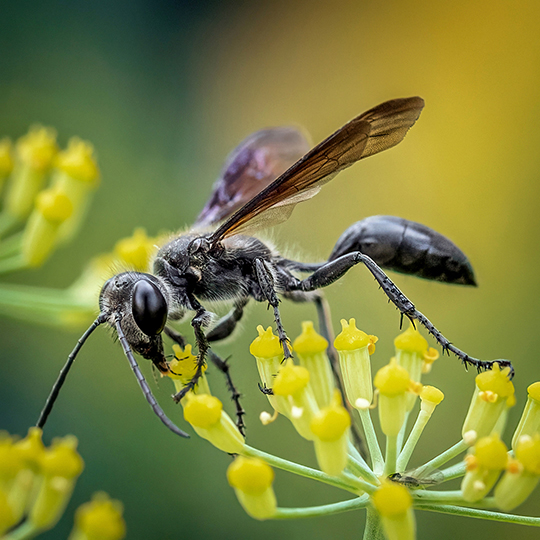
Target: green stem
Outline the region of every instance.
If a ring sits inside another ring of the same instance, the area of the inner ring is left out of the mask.
[[[314,479],[319,481],[348,491],[356,494],[360,491],[373,490],[374,486],[351,476],[343,477],[336,477],[328,475],[318,470],[314,469],[280,458],[246,445],[243,450],[242,455],[250,457],[256,457],[262,459],[270,465],[297,475]]]
[[[397,461],[397,470],[401,472],[405,470],[407,466],[418,441],[431,415],[421,410],[418,415],[417,419],[401,452]]]
[[[10,214],[5,212],[1,212],[0,215],[0,238],[4,236],[19,223],[19,220]]]
[[[405,420],[404,421],[401,429],[398,436],[397,443],[398,454],[400,453],[403,445],[403,441],[405,436],[408,421],[411,411],[408,411],[405,416]]]
[[[35,527],[30,521],[25,521],[19,526],[4,536],[3,536],[1,540],[29,540],[33,538],[39,534],[42,530]]]
[[[365,495],[360,497],[346,501],[325,505],[302,508],[277,508],[276,513],[272,519],[288,519],[307,518],[327,515],[331,515],[359,509],[364,508],[369,504],[369,497]]]
[[[0,274],[4,274],[12,272],[26,268],[27,266],[23,258],[19,253],[8,258],[4,259],[0,261]]]
[[[0,258],[4,258],[15,254],[21,251],[22,243],[22,233],[18,233],[11,236],[0,242]]]
[[[379,485],[380,483],[378,477],[374,475],[372,471],[369,469],[366,470],[364,467],[350,456],[349,457],[347,467],[352,473],[362,478],[366,481],[372,484]]]
[[[418,490],[412,494],[415,501],[423,501],[451,503],[457,503],[470,504],[463,499],[462,493],[460,490],[448,491],[438,491]]]
[[[464,461],[462,461],[439,472],[443,475],[440,483],[461,477],[465,474],[466,470],[466,465]]]
[[[359,409],[358,411],[361,419],[368,448],[371,458],[373,471],[376,475],[382,473],[384,466],[384,462],[380,448],[371,418],[370,411],[369,409]]]
[[[379,515],[373,507],[369,506],[367,508],[367,516],[366,523],[364,531],[363,540],[385,540],[385,536],[383,532],[382,526]]]
[[[466,508],[458,506],[448,505],[425,504],[424,503],[415,505],[416,509],[463,516],[490,520],[494,521],[540,527],[540,517],[521,516],[490,511],[480,509]]]
[[[422,466],[416,470],[416,474],[422,476],[426,476],[434,470],[439,468],[443,465],[469,448],[469,445],[462,439],[457,443],[450,448]]]
[[[396,464],[397,452],[398,436],[391,436],[387,435],[386,442],[386,454],[384,474],[387,476],[396,472]]]

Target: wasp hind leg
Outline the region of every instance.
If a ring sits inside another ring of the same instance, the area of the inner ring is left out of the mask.
[[[307,278],[303,280],[293,279],[288,285],[289,290],[313,291],[327,286],[338,280],[351,268],[362,262],[372,274],[389,299],[401,313],[402,318],[407,317],[413,325],[416,319],[435,339],[446,353],[451,352],[461,360],[465,367],[474,366],[478,371],[492,369],[494,364],[498,364],[501,368],[510,367],[510,376],[513,376],[514,370],[510,361],[506,360],[483,361],[472,357],[456,347],[427,319],[401,291],[375,262],[368,256],[358,251],[343,255],[323,265]]]

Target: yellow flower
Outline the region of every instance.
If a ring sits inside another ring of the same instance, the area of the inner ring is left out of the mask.
[[[244,439],[231,419],[223,410],[222,404],[218,398],[207,394],[196,394],[188,393],[186,397],[187,401],[184,406],[184,417],[193,427],[199,436],[207,440],[220,450],[229,453],[240,453],[243,449],[245,444]]]
[[[384,531],[388,540],[414,540],[416,527],[412,506],[412,499],[410,494],[404,486],[386,480],[371,498],[374,506],[380,515]]]
[[[274,475],[272,468],[263,461],[256,458],[248,458],[240,456],[236,458],[227,471],[227,476],[229,483],[234,489],[240,503],[248,514],[256,519],[262,520],[270,518],[274,515],[277,507],[276,497],[272,486]]]
[[[91,501],[80,506],[77,510],[75,517],[75,526],[70,536],[69,540],[120,540],[124,538],[126,534],[126,527],[125,522],[122,516],[123,510],[123,506],[119,501],[111,500],[107,494],[102,492],[94,494]]]
[[[365,409],[371,404],[373,397],[373,391],[371,374],[370,347],[374,350],[375,336],[370,336],[356,328],[355,319],[351,318],[348,323],[345,319],[341,319],[342,331],[335,339],[334,345],[339,354],[340,366],[346,395],[350,404],[359,409]]]

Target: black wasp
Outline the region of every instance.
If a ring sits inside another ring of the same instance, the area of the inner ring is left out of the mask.
[[[424,326],[446,352],[453,352],[466,365],[488,370],[494,363],[474,359],[450,343],[386,276],[380,267],[442,282],[475,285],[473,270],[466,256],[449,240],[425,226],[396,217],[374,216],[352,225],[338,240],[328,260],[322,263],[306,264],[285,258],[260,240],[247,234],[256,227],[272,225],[287,218],[296,204],[312,197],[338,173],[358,161],[399,144],[418,118],[424,105],[420,97],[387,101],[358,116],[308,152],[307,141],[297,129],[284,127],[261,130],[248,137],[229,157],[210,199],[190,231],[177,236],[159,250],[154,261],[154,275],[134,272],[122,273],[108,280],[100,291],[100,315],[77,343],[53,388],[38,422],[39,427],[43,426],[76,355],[90,334],[101,324],[108,323],[115,331],[146,398],[157,415],[175,433],[186,437],[165,415],[153,396],[134,358],[132,351],[151,361],[161,373],[169,372],[163,349],[162,332],[183,346],[184,339],[166,323],[180,319],[188,312],[195,312],[191,320],[198,349],[198,370],[187,386],[173,397],[177,402],[197,383],[207,356],[225,370],[228,366],[209,350],[210,343],[231,335],[249,300],[269,303],[273,310],[277,330],[286,358],[291,356],[288,339],[280,318],[279,296],[295,301],[316,303],[323,332],[328,327],[325,306],[319,289],[332,284],[358,263],[364,264],[403,316]],[[228,299],[232,304],[231,311],[211,327],[212,317],[203,302]],[[502,366],[511,366],[510,361],[496,360]]]

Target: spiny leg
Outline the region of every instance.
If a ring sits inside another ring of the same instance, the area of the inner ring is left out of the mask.
[[[284,352],[284,361],[293,356],[290,348],[290,342],[283,327],[281,320],[278,306],[279,304],[279,299],[275,290],[273,276],[265,261],[262,259],[255,259],[255,267],[258,280],[260,286],[263,294],[266,299],[273,308],[275,321],[279,339]]]
[[[172,396],[174,401],[178,403],[189,391],[194,389],[203,373],[203,369],[206,364],[205,358],[209,349],[209,344],[202,328],[207,324],[209,317],[208,312],[199,304],[196,314],[191,321],[198,349],[197,362],[197,368],[192,378],[182,389],[182,390]]]
[[[373,275],[387,296],[400,312],[402,316],[407,317],[414,325],[414,319],[421,323],[441,346],[444,353],[450,351],[460,359],[467,369],[469,365],[475,366],[478,371],[490,369],[497,363],[501,368],[510,367],[510,376],[513,376],[514,370],[510,361],[506,360],[482,361],[470,356],[450,343],[442,334],[422,313],[417,310],[414,305],[400,290],[371,258],[359,252],[353,252],[342,256],[324,265],[307,278],[296,284],[301,290],[312,291],[329,285],[341,277],[352,267],[359,263],[363,263]]]
[[[234,384],[230,372],[230,368],[227,360],[224,360],[218,356],[210,349],[207,355],[212,362],[224,375],[226,379],[228,388],[231,393],[231,398],[235,404],[237,420],[236,424],[240,433],[245,437],[245,431],[246,427],[243,419],[245,412],[240,402],[241,395]]]
[[[230,369],[227,361],[222,359],[210,349],[208,351],[208,356],[212,362],[225,376],[228,388],[231,393],[231,398],[235,404],[237,419],[237,426],[241,434],[245,437],[245,424],[243,420],[245,412],[240,403],[240,399],[241,395],[238,391],[232,380],[230,373]],[[169,327],[165,327],[165,333],[184,350],[185,347],[185,339],[179,332]]]

